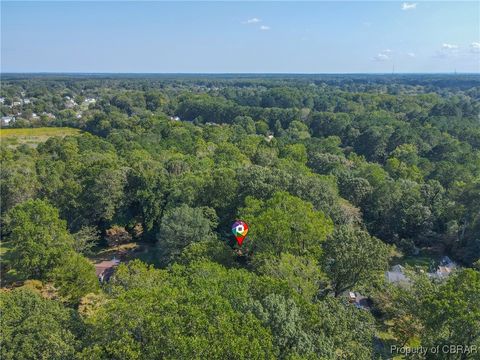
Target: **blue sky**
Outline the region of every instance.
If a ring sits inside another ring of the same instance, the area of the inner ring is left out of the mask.
[[[51,2],[1,2],[1,72],[194,72],[211,73],[240,72],[299,73],[362,73],[391,72],[394,65],[397,72],[480,72],[480,2],[404,2],[390,1],[366,2],[362,1],[310,2],[126,2],[61,1]]]

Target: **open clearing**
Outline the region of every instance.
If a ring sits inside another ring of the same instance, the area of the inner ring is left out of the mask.
[[[1,142],[13,147],[24,144],[35,147],[40,143],[45,142],[48,138],[56,136],[64,137],[71,135],[77,135],[81,133],[79,129],[64,127],[43,127],[39,128],[10,128],[6,129],[4,128],[0,130],[0,136]]]

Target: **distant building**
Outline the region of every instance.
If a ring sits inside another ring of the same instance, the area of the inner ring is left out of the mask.
[[[13,116],[4,116],[2,117],[1,118],[1,125],[4,126],[8,126],[11,122],[15,121],[15,117]]]
[[[18,101],[14,101],[12,104],[12,106],[21,106],[22,104],[22,102]]]
[[[114,272],[115,267],[120,263],[120,260],[119,260],[114,257],[112,260],[107,261],[103,261],[99,263],[95,264],[95,268],[96,274],[100,282],[104,282],[108,281],[113,274]]]
[[[170,116],[170,120],[176,121],[180,121],[180,117],[176,116]]]
[[[402,284],[406,284],[410,283],[410,279],[405,275],[404,270],[405,270],[403,266],[399,265],[395,265],[390,269],[391,270],[386,272],[386,280],[390,283]]]
[[[92,104],[96,103],[96,99],[94,98],[87,98],[83,101],[85,102],[83,103]]]
[[[23,102],[25,104],[30,104],[31,102],[31,100],[29,99],[24,99]]]
[[[4,104],[5,100],[5,98],[4,97],[0,97],[0,103],[3,104]]]
[[[44,111],[41,115],[47,116],[49,119],[54,119],[56,118],[54,114],[50,113],[48,113]]]
[[[444,256],[441,260],[439,264],[439,265],[434,273],[430,273],[429,275],[434,278],[442,279],[447,277],[457,268],[457,264],[451,260],[448,256]]]
[[[77,104],[74,100],[70,99],[66,99],[68,100],[65,103],[65,107],[69,109],[74,107],[78,105]]]
[[[356,308],[368,310],[371,308],[372,303],[370,299],[368,297],[364,296],[357,292],[349,291],[348,293],[348,297],[349,303],[354,304]]]

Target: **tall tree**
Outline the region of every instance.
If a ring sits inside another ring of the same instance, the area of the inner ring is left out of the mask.
[[[19,274],[25,278],[30,278],[43,279],[56,266],[61,264],[64,254],[73,249],[73,239],[66,229],[66,223],[59,218],[58,210],[43,200],[29,200],[15,207],[7,213],[6,219],[7,235],[5,240],[12,243],[12,266]]]
[[[387,268],[389,256],[389,248],[377,238],[371,236],[365,231],[346,226],[341,226],[335,230],[323,245],[324,252],[322,258],[324,268],[331,282],[335,296],[338,296],[345,291],[351,289],[360,284],[365,284],[376,277]]]

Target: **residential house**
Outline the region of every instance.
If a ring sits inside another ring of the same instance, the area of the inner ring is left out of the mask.
[[[112,260],[107,261],[103,261],[99,263],[95,264],[95,268],[96,274],[100,282],[104,282],[108,281],[113,274],[114,272],[115,267],[120,263],[120,260],[119,260],[114,257]]]
[[[451,260],[448,256],[444,256],[441,260],[435,272],[430,274],[431,277],[442,279],[447,277],[457,268],[457,264]]]
[[[67,99],[67,101],[65,103],[65,107],[68,109],[70,109],[78,105],[77,104],[73,99]]]
[[[405,275],[405,269],[403,266],[399,265],[394,265],[390,270],[385,273],[386,279],[389,283],[400,284],[408,284],[410,283],[410,279]]]
[[[8,126],[11,122],[15,121],[15,117],[13,116],[4,116],[2,117],[1,118],[1,125],[4,126]]]

